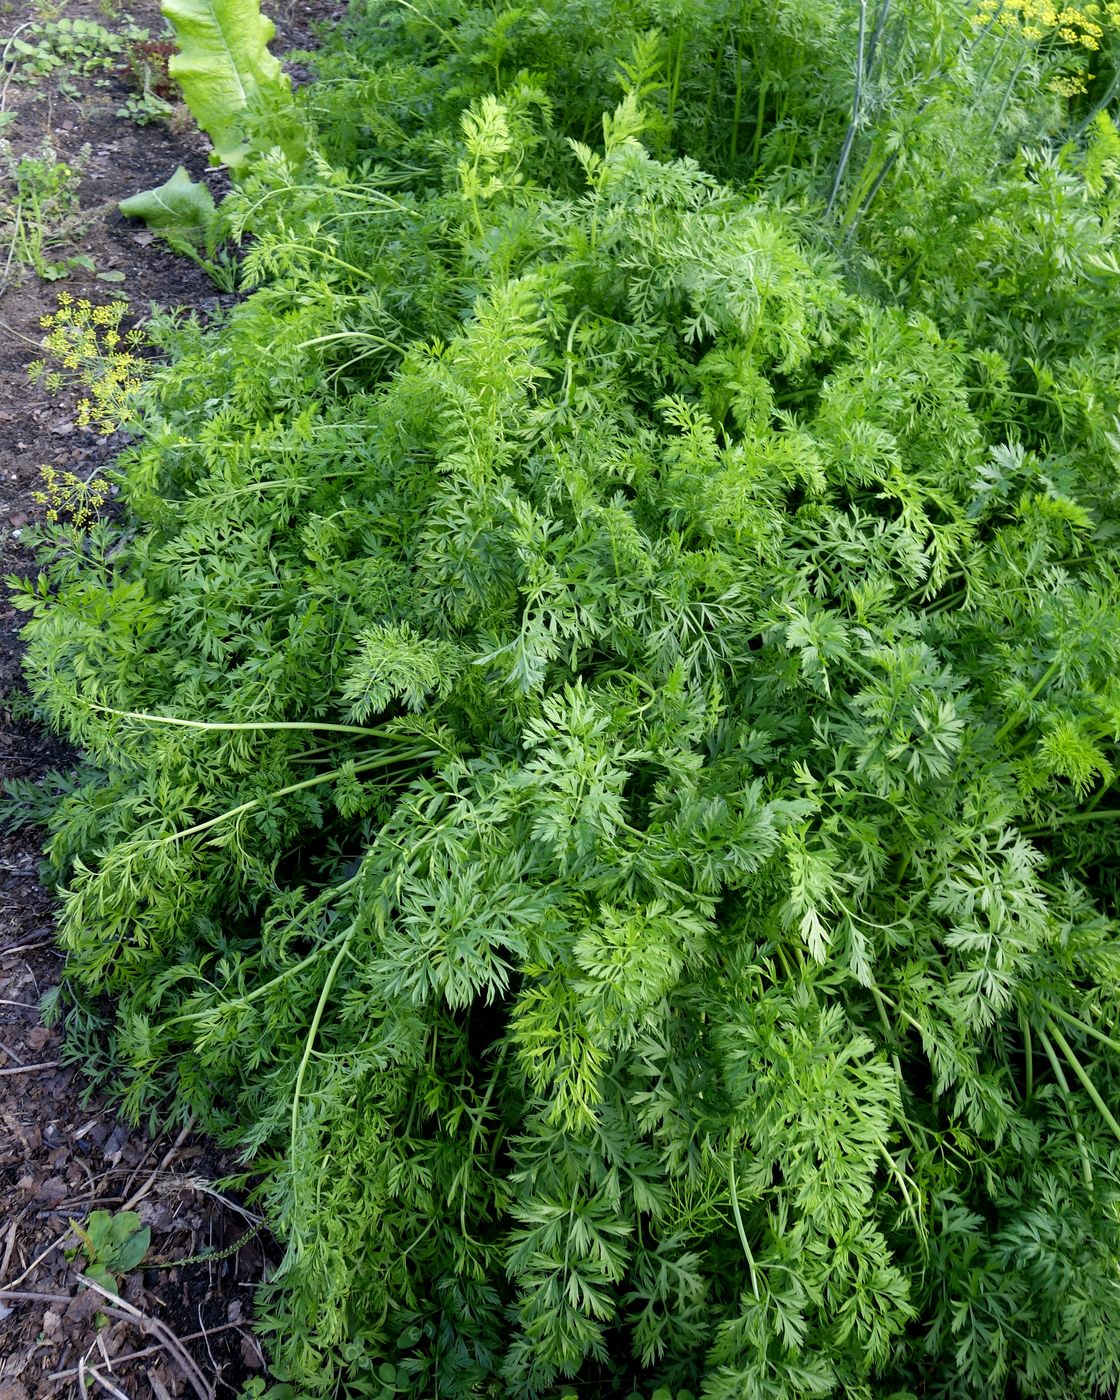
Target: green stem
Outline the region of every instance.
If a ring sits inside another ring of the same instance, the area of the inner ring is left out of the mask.
[[[845,135],[832,188],[825,212],[826,219],[831,216],[836,202],[858,128],[863,96],[864,63],[867,11],[867,0],[859,0],[859,19],[856,68],[852,113]]]
[[[1032,703],[1059,670],[1061,665],[1060,659],[1055,658],[1044,673],[1030,693],[1027,699],[1027,704]],[[995,740],[997,744],[1003,741],[1020,720],[1016,716],[1007,720],[1003,726],[996,733]]]
[[[1042,828],[1035,826],[1020,828],[1021,834],[1028,837],[1037,837],[1051,834],[1055,828],[1083,824],[1096,820],[1105,820],[1120,817],[1120,807],[1103,811],[1097,810],[1087,810],[1074,813],[1057,821],[1052,827]]]
[[[984,91],[1007,42],[1008,28],[1003,28],[987,67],[977,88],[978,95]],[[999,9],[993,17],[993,24],[997,19],[1003,8],[1002,3]],[[991,26],[989,25],[985,33],[991,33]]]
[[[574,339],[579,323],[589,309],[583,306],[573,319],[567,337],[565,356],[565,369],[562,383],[561,402],[565,408],[569,404],[573,376],[576,360],[574,353]]]
[[[748,1266],[753,1296],[757,1301],[760,1296],[755,1264],[746,1233],[738,1201],[734,1154],[733,1147],[729,1153],[729,1191],[733,1214],[737,1230]]]
[[[1083,1179],[1088,1190],[1092,1191],[1092,1176],[1086,1148],[1080,1128],[1079,1119],[1073,1102],[1069,1085],[1053,1047],[1044,1029],[1040,1029],[1039,1037],[1057,1080],[1065,1098],[1081,1160]]]
[[[349,937],[348,933],[336,937],[324,943],[300,960],[246,994],[202,1011],[181,1014],[161,1023],[161,1028],[179,1024],[189,1024],[208,1019],[216,1014],[247,1007],[292,976],[303,970],[336,946],[340,940]],[[357,877],[352,878],[331,890],[332,895],[337,895],[347,888]]]
[[[765,112],[765,104],[768,93],[767,81],[764,77],[760,83],[756,111],[755,129],[753,138],[751,160],[753,170],[757,168],[760,158]]]
[[[154,845],[168,844],[199,834],[223,822],[260,806],[266,801],[273,800],[337,779],[342,769],[336,769],[274,791],[263,797],[250,800],[194,826],[152,841]],[[405,760],[438,757],[438,751],[420,749],[400,750],[355,764],[353,770],[355,774],[390,766]]]
[[[92,703],[90,708],[98,712],[149,723],[216,731],[299,730],[348,733],[374,737],[389,737],[395,732],[387,727],[367,728],[327,722],[301,721],[221,722],[202,721],[122,710]]]
[[[711,71],[705,106],[702,142],[702,148],[706,151],[711,149],[710,144],[721,73],[721,67],[725,51],[730,40],[730,27],[725,24],[718,37],[710,63]],[[662,160],[666,157],[663,143],[659,141],[656,152],[657,158]],[[736,49],[739,43],[736,37]]]
[[[867,48],[866,65],[866,71],[870,75],[874,66],[878,45],[884,31],[889,13],[891,0],[881,0],[880,7],[872,34]]]
[[[743,80],[742,71],[743,67],[741,47],[743,22],[743,14],[740,10],[740,17],[736,32],[735,55],[735,88],[729,161],[734,162],[737,155],[739,127],[741,116],[743,89]]]
[[[1120,1140],[1120,1125],[1104,1101],[1095,1085],[1054,1022],[1050,1021],[1048,1025],[1050,1033],[1063,1053],[1096,1108],[1119,1142]]]
[[[1112,790],[1116,781],[1116,777],[1107,782],[1102,781],[1097,790],[1086,804],[1084,810],[1085,814],[1093,813],[1106,793]],[[1112,737],[1110,729],[1094,737],[1100,738]]]
[[[876,985],[871,983],[869,989],[875,1002],[880,1021],[887,1042],[894,1040],[894,1032],[887,1015],[883,997]]]
[[[425,14],[407,0],[396,0],[396,2],[433,28],[441,35],[457,54],[462,54],[462,49],[457,43],[451,34],[430,16]]]
[[[998,109],[987,134],[989,140],[993,137],[1004,115],[1019,75],[1026,60],[1026,48],[1024,47],[1009,77]]]
[[[332,188],[331,192],[332,198],[346,198],[386,207],[386,212],[394,212],[405,213],[409,212],[405,206],[380,192],[342,188]],[[289,184],[268,191],[240,214],[238,222],[242,225],[248,225],[263,206],[270,201],[314,188],[301,184]],[[342,213],[336,213],[328,217],[330,221],[342,217]],[[383,174],[378,177],[384,181]]]
[[[1120,1054],[1120,1043],[1105,1034],[1090,1023],[1083,1021],[1069,1013],[1046,998],[1040,998],[1041,1002],[1050,1012],[1059,1016],[1073,1028],[1093,1037],[1114,1051]]]
[[[1107,108],[1110,103],[1120,90],[1120,68],[1114,75],[1104,96],[1070,134],[1069,139],[1078,139],[1098,115]]]
[[[668,118],[671,130],[673,126],[676,107],[678,99],[683,67],[684,36],[682,32],[678,38],[676,56],[674,65],[668,102]]]
[[[924,1033],[924,1028],[920,1022],[901,1007],[898,1002],[880,989],[876,989],[877,996],[891,1006],[900,1017],[914,1030],[920,1035]]]
[[[866,174],[850,200],[841,221],[849,237],[853,236],[856,225],[870,207],[882,185],[898,160],[899,150],[890,152],[869,184]]]
[[[313,346],[341,340],[358,340],[365,341],[377,347],[391,350],[399,354],[403,357],[408,353],[407,348],[394,341],[365,332],[357,331],[343,331],[315,337],[299,344],[294,348],[301,350]]]
[[[887,1166],[889,1172],[898,1186],[903,1198],[906,1210],[914,1226],[918,1237],[924,1242],[926,1238],[926,1231],[920,1217],[918,1210],[915,1206],[903,1173],[894,1160],[885,1144],[880,1140],[877,1147]]]
[[[846,230],[846,237],[852,237],[856,227],[870,208],[887,177],[898,161],[903,149],[901,145],[886,156],[873,179],[869,175],[870,162],[860,183],[847,205],[841,224]],[[951,58],[944,61],[934,73],[926,75],[926,81],[933,82],[947,77],[954,63],[963,55],[967,57],[977,41],[961,46]],[[916,111],[916,118],[920,118],[931,104],[938,92],[937,88],[919,101]],[[1006,32],[1002,35],[988,72],[980,85],[980,91],[984,87],[1006,36]],[[993,19],[1002,11],[1002,3]]]
[[[302,251],[310,255],[333,263],[343,269],[353,273],[364,280],[372,280],[372,275],[369,271],[361,269],[320,248],[295,242],[283,245],[286,250]]]
[[[357,929],[356,921],[347,932],[328,972],[313,1015],[301,1060],[297,1072],[292,1101],[289,1161],[294,1162],[298,1124],[298,1112],[304,1078],[313,1050],[316,1037],[335,978],[346,955],[349,943]]]
[[[869,988],[875,1002],[887,1044],[894,1040],[894,1033],[887,1014],[882,995],[876,985],[872,982]],[[892,1051],[891,1060],[899,1085],[903,1084],[903,1076],[900,1059],[897,1052]],[[888,1161],[893,1161],[888,1155]]]

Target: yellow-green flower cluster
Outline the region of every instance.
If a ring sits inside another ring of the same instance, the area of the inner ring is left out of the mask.
[[[1048,0],[980,0],[978,13],[972,22],[979,27],[997,26],[1018,31],[1026,40],[1037,41],[1056,35],[1068,44],[1091,51],[1099,50],[1107,24],[1120,28],[1120,2],[1108,0],[1102,5],[1093,0],[1080,7],[1061,7]]]
[[[134,351],[143,336],[137,329],[121,332],[121,323],[129,307],[123,300],[96,306],[84,298],[76,300],[65,292],[59,294],[57,311],[40,319],[48,333],[42,342],[45,350],[68,374],[49,368],[47,359],[36,360],[28,369],[32,380],[55,392],[74,382],[89,392],[77,403],[77,424],[110,435],[133,417],[136,394],[141,386],[142,360]]]
[[[1050,78],[1046,85],[1048,90],[1066,98],[1072,98],[1088,90],[1086,76],[1092,76],[1078,73],[1060,75]]]
[[[99,476],[84,482],[70,471],[61,472],[52,466],[44,465],[39,468],[43,485],[42,489],[32,492],[32,500],[45,508],[45,516],[48,522],[55,523],[65,520],[78,529],[84,529],[96,518],[108,497],[109,487]]]

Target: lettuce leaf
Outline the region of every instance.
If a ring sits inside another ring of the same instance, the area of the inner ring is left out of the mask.
[[[244,117],[251,103],[285,96],[290,82],[267,45],[276,32],[273,22],[260,13],[259,0],[163,0],[161,11],[174,27],[179,52],[170,59],[169,72],[178,82],[191,113],[211,139],[217,159],[235,171],[246,161],[249,149],[244,130]]]

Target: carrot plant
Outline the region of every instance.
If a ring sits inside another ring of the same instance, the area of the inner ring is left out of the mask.
[[[149,331],[168,356],[135,399],[134,441],[116,466],[121,518],[40,532],[40,579],[18,586],[36,703],[85,756],[53,812],[47,856],[58,881],[70,1052],[116,1088],[130,1114],[197,1120],[236,1147],[285,1255],[259,1306],[280,1396],[747,1397],[1106,1395],[1120,1382],[1120,944],[1117,940],[1118,499],[1117,131],[1093,95],[1026,85],[1021,6],[1003,50],[992,9],[690,3],[672,8],[551,0],[529,11],[447,3],[364,7],[318,55],[318,81],[292,98],[306,158],[258,154],[223,207],[251,292],[217,328],[157,321]],[[890,86],[921,56],[927,79],[909,95]]]

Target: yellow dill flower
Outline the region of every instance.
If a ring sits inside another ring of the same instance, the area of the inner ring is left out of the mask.
[[[1040,43],[1052,36],[1071,46],[1090,51],[1098,51],[1106,31],[1101,19],[1120,29],[1120,0],[1108,0],[1104,7],[1092,0],[1083,7],[1068,5],[1058,9],[1050,0],[1006,0],[997,11],[988,0],[979,0],[980,8],[978,20],[981,25],[998,21],[1005,29],[1016,29],[1024,40],[1031,43]]]
[[[39,468],[43,489],[32,492],[32,500],[45,508],[45,517],[49,523],[57,523],[65,517],[79,530],[93,522],[110,495],[108,485],[98,476],[84,482],[72,472],[60,472],[47,464]]]
[[[42,321],[48,333],[42,342],[45,350],[71,377],[71,381],[85,389],[87,395],[78,406],[77,421],[80,427],[96,429],[106,435],[113,433],[134,415],[136,397],[141,387],[142,360],[121,348],[122,341],[134,347],[144,339],[141,331],[133,326],[122,336],[120,327],[129,306],[122,300],[95,307],[86,297],[75,302],[68,293],[60,293],[58,311]],[[38,361],[28,370],[32,379],[43,381],[52,393],[64,387],[63,375],[56,370],[44,377],[44,361]]]

